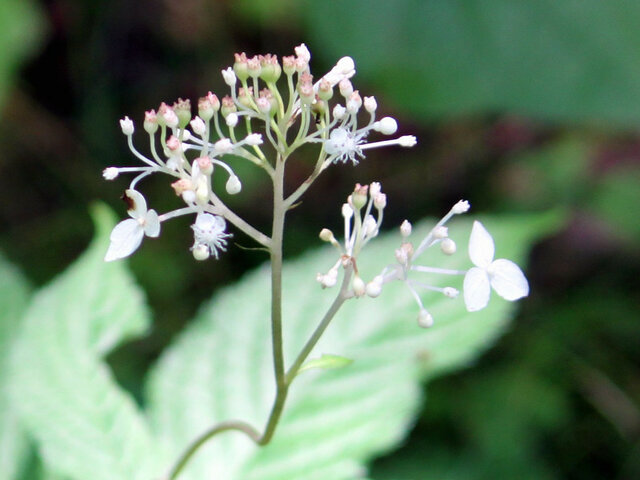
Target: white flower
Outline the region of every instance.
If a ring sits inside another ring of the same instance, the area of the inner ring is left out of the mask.
[[[211,255],[218,259],[218,250],[226,251],[227,238],[233,236],[225,232],[226,226],[226,222],[223,217],[206,213],[198,213],[196,220],[192,227],[194,231],[194,244],[191,250],[201,250],[203,245],[208,248]]]
[[[111,233],[110,238],[111,242],[105,256],[105,261],[111,261],[126,257],[133,253],[140,245],[144,236],[153,237],[158,237],[160,233],[160,223],[157,212],[153,209],[147,210],[146,202],[141,193],[131,189],[125,191],[125,199],[129,205],[128,213],[132,218],[124,220],[117,224]]]
[[[134,130],[134,125],[132,120],[127,116],[124,117],[124,118],[120,120],[120,124],[123,134],[129,136],[133,134]]]
[[[513,301],[527,296],[529,292],[529,286],[526,278],[520,268],[510,260],[504,259],[494,259],[495,248],[493,238],[480,222],[474,221],[469,242],[469,256],[474,265],[465,275],[463,287],[465,303],[468,311],[476,311],[485,308],[489,301],[491,287],[495,290],[497,294],[509,301]]]
[[[325,143],[325,149],[326,153],[334,157],[334,162],[340,161],[344,163],[348,160],[352,161],[355,166],[358,162],[356,156],[363,157],[362,150],[359,146],[363,141],[362,136],[354,135],[351,131],[344,127],[340,127],[331,131],[329,138]]]

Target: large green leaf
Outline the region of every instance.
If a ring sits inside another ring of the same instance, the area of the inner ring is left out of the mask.
[[[239,433],[228,433],[213,440],[200,451],[182,475],[180,480],[198,480],[212,477],[219,480],[324,479],[358,479],[365,473],[364,461],[398,443],[406,433],[420,403],[419,381],[468,364],[481,350],[487,347],[506,326],[514,306],[497,298],[481,313],[467,314],[462,303],[436,294],[427,300],[436,322],[432,330],[420,330],[416,323],[417,307],[403,285],[388,285],[380,298],[352,300],[343,308],[311,356],[326,354],[344,355],[356,361],[341,369],[305,373],[295,381],[282,421],[272,443],[260,450]],[[151,376],[148,387],[151,419],[168,458],[176,458],[185,445],[215,422],[234,418],[245,419],[262,429],[274,394],[270,345],[268,272],[264,268],[218,295],[200,312],[195,322],[163,356]],[[285,272],[285,343],[289,363],[332,300],[333,292],[320,290],[314,279],[316,271],[326,271],[335,261],[334,250],[322,250],[287,265]],[[489,219],[485,222],[498,243],[497,255],[522,262],[531,243],[557,225],[557,216],[546,215],[505,219]],[[366,278],[387,263],[392,263],[400,236],[391,233],[374,241],[358,265]],[[445,258],[437,251],[433,264],[456,269],[470,266],[465,253]],[[470,225],[462,220],[450,229],[463,253]],[[423,224],[416,228],[424,233],[429,225]]]
[[[27,453],[27,440],[19,421],[17,413],[9,401],[9,393],[7,387],[8,365],[8,353],[18,328],[21,316],[26,307],[29,290],[28,284],[19,271],[0,256],[0,470],[3,474],[4,478],[13,479],[21,469]]]
[[[635,127],[640,119],[640,64],[637,53],[640,49],[640,3],[632,0],[610,2],[598,0],[447,0],[337,0],[329,2],[307,1],[302,11],[306,17],[306,29],[316,52],[328,62],[342,55],[351,55],[366,78],[405,109],[423,118],[435,118],[506,110],[558,121],[608,121]]]
[[[118,386],[102,358],[121,341],[143,333],[149,324],[149,315],[141,292],[135,285],[123,262],[105,263],[103,259],[113,221],[112,215],[103,207],[95,210],[97,229],[96,239],[84,255],[51,284],[37,293],[25,315],[12,357],[12,396],[30,433],[34,436],[47,469],[75,480],[136,480],[148,480],[154,477],[154,445],[144,419],[130,396]]]

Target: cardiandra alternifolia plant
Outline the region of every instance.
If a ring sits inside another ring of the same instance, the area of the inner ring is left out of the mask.
[[[271,272],[271,335],[276,394],[266,425],[262,429],[241,421],[227,421],[212,427],[186,447],[167,475],[168,480],[176,478],[198,448],[216,434],[229,430],[240,430],[261,446],[270,443],[281,416],[289,389],[316,344],[343,304],[365,296],[378,297],[387,283],[398,281],[404,283],[417,304],[417,322],[420,327],[429,327],[435,321],[421,299],[421,290],[433,290],[453,299],[459,296],[459,290],[450,286],[425,283],[423,274],[464,275],[462,298],[469,312],[482,309],[487,305],[492,289],[503,298],[513,301],[528,295],[528,282],[518,266],[507,259],[494,259],[494,240],[480,222],[473,222],[468,252],[472,266],[467,270],[450,270],[420,263],[421,254],[431,248],[439,248],[444,255],[456,254],[456,242],[449,237],[446,224],[452,217],[469,211],[469,202],[461,200],[422,239],[411,239],[412,225],[405,220],[399,228],[399,246],[389,257],[392,262],[372,278],[362,278],[358,264],[361,253],[380,231],[387,200],[379,182],[356,186],[340,209],[345,224],[341,242],[329,229],[321,229],[320,239],[333,245],[337,251],[336,262],[315,277],[323,289],[337,288],[335,299],[327,311],[318,319],[316,328],[290,365],[285,365],[283,350],[282,286],[283,236],[286,215],[325,169],[359,164],[368,149],[393,146],[412,147],[417,143],[414,136],[395,136],[398,122],[390,117],[377,118],[377,104],[374,96],[362,97],[350,81],[355,73],[354,61],[349,57],[342,58],[328,73],[314,78],[311,73],[309,49],[303,44],[295,48],[295,55],[278,58],[270,54],[250,57],[236,53],[234,65],[221,72],[231,92],[221,99],[211,92],[198,100],[197,115],[193,116],[189,100],[180,99],[171,106],[165,103],[145,113],[143,127],[148,136],[148,154],[141,153],[133,144],[134,124],[127,116],[119,122],[130,148],[140,165],[124,167],[110,167],[104,170],[104,179],[113,180],[123,173],[135,174],[124,194],[130,218],[123,220],[113,228],[105,260],[112,261],[129,256],[140,246],[144,237],[159,237],[163,222],[179,216],[194,216],[192,254],[197,261],[216,259],[227,250],[230,236],[229,225],[247,235],[269,252]],[[243,184],[228,162],[231,157],[265,170],[273,185],[273,211],[271,232],[261,232],[225,205],[224,196],[241,194]],[[139,187],[144,178],[156,172],[171,176],[171,187],[178,198],[179,208],[162,214],[150,209]],[[318,156],[313,170],[303,182],[289,191],[284,190],[287,165],[296,159],[294,153],[305,144],[317,145]],[[214,190],[212,178],[221,174],[225,180],[225,192]]]

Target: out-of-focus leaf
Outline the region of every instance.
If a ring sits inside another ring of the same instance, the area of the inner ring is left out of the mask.
[[[113,215],[101,206],[93,211],[97,229],[96,238],[86,253],[63,274],[36,294],[25,316],[11,359],[11,395],[30,434],[34,437],[47,469],[74,480],[94,480],[152,479],[157,458],[153,456],[154,444],[143,417],[130,397],[116,383],[102,358],[120,342],[144,332],[149,324],[149,315],[141,292],[134,283],[123,262],[105,263],[103,259],[108,243],[109,232],[114,223]]]
[[[298,371],[298,373],[315,369],[328,369],[343,368],[353,363],[353,360],[342,356],[328,354],[324,354],[318,358],[311,359],[303,364]]]
[[[20,424],[16,410],[10,402],[7,386],[9,352],[14,338],[18,329],[20,319],[26,307],[30,288],[20,272],[0,255],[0,471],[5,478],[13,479],[21,470],[28,451],[26,437]]]
[[[42,39],[45,28],[44,18],[35,2],[31,0],[3,0],[0,4],[0,106],[2,104],[16,72],[21,63],[32,52]]]
[[[426,304],[435,318],[435,326],[426,332],[416,326],[417,306],[402,285],[388,285],[379,299],[361,299],[348,302],[323,337],[312,356],[327,352],[348,355],[355,363],[339,370],[321,371],[299,377],[291,389],[290,398],[273,442],[260,450],[241,434],[229,433],[210,442],[198,453],[180,480],[198,480],[208,475],[220,480],[321,479],[351,479],[361,477],[366,460],[400,442],[412,422],[420,401],[419,380],[432,377],[468,364],[479,352],[491,344],[507,323],[514,306],[495,297],[488,309],[476,314],[467,314],[462,303],[440,295],[428,297]],[[176,458],[184,446],[215,422],[233,418],[245,419],[262,429],[274,394],[269,327],[269,274],[264,268],[219,295],[199,313],[197,320],[162,357],[148,384],[151,418],[169,459]],[[330,303],[333,293],[321,290],[314,280],[315,272],[327,270],[335,261],[335,251],[323,250],[286,265],[284,284],[285,342],[287,361],[291,360]],[[485,219],[484,224],[491,230],[498,246],[497,255],[522,262],[531,243],[559,224],[557,214],[506,219]],[[367,247],[368,255],[361,258],[358,269],[367,278],[392,261],[400,239],[394,233],[381,237]],[[437,255],[437,264],[447,268],[464,268],[470,265],[464,254],[444,258],[440,252],[427,252],[426,257]],[[470,224],[461,220],[449,230],[464,253]],[[430,222],[415,227],[415,239],[434,223]]]
[[[640,222],[638,218],[638,207],[640,203],[640,168],[615,169],[609,172],[601,178],[589,200],[589,206],[595,213],[615,227],[622,234],[636,240],[640,239]]]
[[[506,110],[549,120],[605,122],[636,126],[640,120],[640,65],[637,53],[640,49],[640,3],[633,0],[606,2],[600,0],[530,1],[486,0],[399,0],[392,2],[381,0],[338,0],[329,2],[307,1],[303,10],[314,53],[329,62],[346,54],[356,59],[357,67],[377,88],[414,115],[428,119]]]

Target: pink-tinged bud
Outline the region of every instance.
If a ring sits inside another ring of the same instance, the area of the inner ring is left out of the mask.
[[[185,191],[188,191],[193,189],[193,185],[191,181],[188,179],[184,179],[184,178],[176,181],[171,184],[171,186],[174,190],[177,196],[181,196]]]
[[[158,124],[166,126],[170,128],[175,128],[178,126],[179,120],[176,114],[172,108],[163,102],[160,106],[158,110],[157,118]]]
[[[368,186],[366,185],[360,185],[358,182],[355,186],[353,194],[351,196],[351,202],[354,209],[359,210],[365,206],[367,202]]]
[[[174,154],[181,153],[181,143],[179,139],[175,136],[173,135],[167,139],[166,144],[167,149]]]
[[[316,100],[311,104],[312,112],[316,115],[324,115],[328,107],[327,102],[323,100],[322,100],[317,96],[316,95]]]
[[[350,97],[354,90],[353,91],[353,86],[350,80],[345,78],[346,79],[342,79],[339,83],[339,90],[342,96],[346,99]]]
[[[143,125],[145,130],[152,135],[157,131],[158,128],[157,115],[154,109],[146,111]]]
[[[333,95],[333,88],[330,82],[325,79],[322,79],[319,84],[318,91],[318,97],[323,100],[327,101],[331,99]]]
[[[259,97],[256,101],[256,107],[257,105],[259,111],[264,114],[267,114],[271,112],[272,106],[270,100],[264,97]]]
[[[312,83],[299,83],[298,90],[302,104],[309,105],[312,103],[315,97],[315,94]]]
[[[265,82],[270,83],[275,83],[279,78],[282,72],[282,70],[276,56],[271,54],[267,54],[259,57],[261,64],[261,69],[260,76]]]
[[[178,118],[178,125],[182,128],[186,127],[189,122],[191,118],[191,105],[190,100],[184,100],[180,97],[173,105],[173,109],[175,113]]]
[[[222,100],[221,112],[223,117],[225,117],[231,113],[237,112],[237,108],[233,100],[230,96],[225,96]]]
[[[220,102],[215,94],[209,92],[205,97],[201,97],[198,102],[198,115],[205,121],[209,121],[213,116],[215,112],[219,110],[220,106]]]
[[[296,62],[296,71],[299,73],[304,73],[308,71],[308,62],[303,59],[297,57]]]
[[[451,255],[455,253],[457,248],[455,242],[450,238],[446,238],[442,240],[441,245],[441,251],[447,255]]]
[[[237,98],[239,103],[248,108],[252,108],[253,94],[253,90],[252,86],[247,88],[241,88],[238,90],[238,94]]]
[[[262,135],[257,133],[253,133],[253,134],[248,135],[245,139],[246,144],[252,146],[257,146],[263,144]]]
[[[296,66],[296,58],[293,56],[284,56],[282,59],[282,67],[286,75],[291,75],[295,72]]]
[[[122,132],[124,135],[129,136],[133,134],[134,130],[134,126],[132,120],[127,116],[124,117],[124,118],[120,120],[120,124]]]
[[[207,175],[211,175],[213,171],[213,164],[210,157],[205,156],[204,157],[200,157],[196,159],[197,164],[199,169],[202,174]]]
[[[259,58],[260,57],[255,56],[249,59],[248,60],[248,71],[249,75],[253,78],[257,78],[260,76],[261,70],[261,64]]]
[[[247,55],[243,52],[239,54],[237,53],[233,56],[235,56],[235,62],[233,66],[233,69],[237,77],[244,83],[247,79],[249,77],[247,61]]]
[[[334,107],[333,111],[333,115],[334,119],[338,120],[342,120],[345,116],[346,114],[346,110],[343,105],[338,104]]]
[[[356,89],[350,96],[346,104],[347,111],[352,114],[356,114],[362,106],[362,99],[360,96],[358,91]]]

